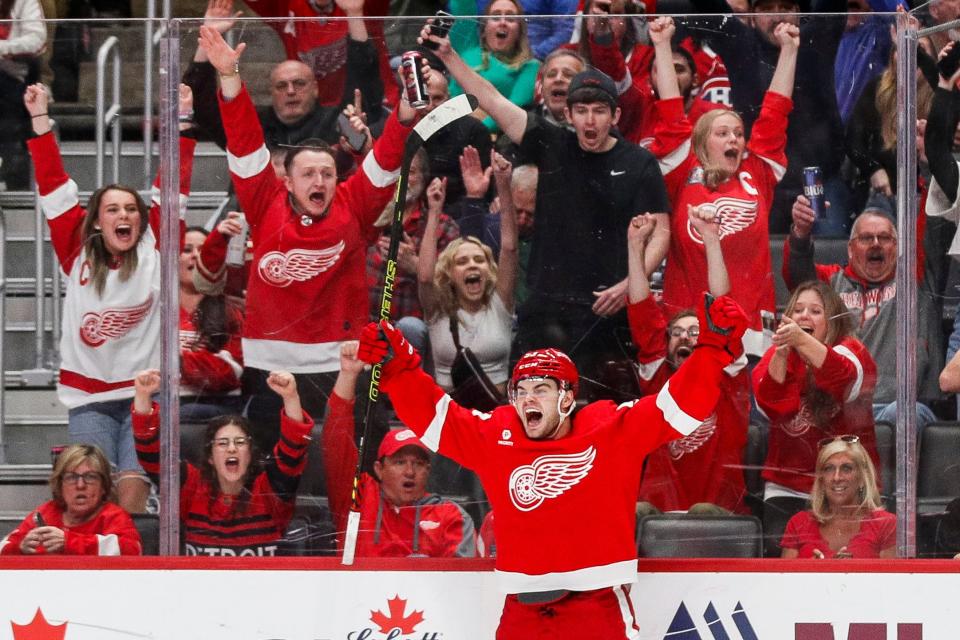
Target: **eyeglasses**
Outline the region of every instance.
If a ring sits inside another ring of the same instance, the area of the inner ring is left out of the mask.
[[[229,449],[231,442],[237,448],[242,448],[248,446],[251,441],[251,437],[241,436],[231,438],[227,437],[216,438],[212,442],[215,447],[219,449]]]
[[[75,485],[82,479],[85,484],[96,484],[100,483],[102,479],[99,473],[90,471],[80,474],[69,472],[63,474],[62,479],[63,482],[68,484]]]
[[[278,91],[285,91],[292,87],[294,90],[301,90],[307,87],[310,81],[306,79],[297,79],[289,81],[279,81],[273,84],[273,88]]]
[[[687,328],[676,326],[672,327],[669,331],[669,335],[676,338],[686,335],[690,338],[696,338],[700,335],[699,326],[695,325]]]
[[[889,246],[896,242],[897,238],[893,235],[883,233],[885,234],[859,234],[853,238],[860,246],[868,247],[872,245],[876,242],[882,246]]]
[[[860,440],[859,436],[850,434],[837,435],[839,436],[823,438],[818,443],[818,447],[821,448],[831,443],[839,440],[848,444],[858,443]]]

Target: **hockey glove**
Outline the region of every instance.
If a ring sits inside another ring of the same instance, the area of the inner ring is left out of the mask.
[[[728,351],[735,361],[743,352],[742,338],[749,324],[749,319],[738,303],[728,296],[715,298],[705,293],[704,303],[698,307],[697,312],[700,330],[697,346],[712,346]]]
[[[357,358],[370,364],[384,363],[392,372],[419,367],[421,359],[418,353],[403,336],[402,332],[384,319],[379,324],[370,322],[361,330]]]

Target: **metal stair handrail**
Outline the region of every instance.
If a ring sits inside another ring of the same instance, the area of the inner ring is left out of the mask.
[[[96,63],[96,131],[95,135],[96,147],[96,184],[98,188],[104,185],[105,139],[107,126],[111,127],[113,183],[119,182],[120,165],[121,119],[120,89],[121,85],[121,61],[118,36],[109,36],[98,49]],[[109,59],[112,64],[112,101],[108,109],[105,105],[106,93],[106,68]]]

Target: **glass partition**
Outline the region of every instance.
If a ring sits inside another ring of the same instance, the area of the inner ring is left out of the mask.
[[[144,376],[133,428],[139,461],[164,489],[149,500],[160,522],[141,517],[166,552],[210,556],[334,555],[341,553],[361,440],[359,556],[467,556],[496,554],[490,494],[520,512],[550,509],[590,487],[589,474],[617,464],[618,501],[638,490],[636,546],[639,556],[778,557],[790,522],[786,556],[952,555],[948,503],[957,495],[944,456],[957,429],[955,403],[938,389],[957,297],[950,248],[956,172],[942,166],[952,149],[918,147],[908,116],[915,103],[916,117],[937,124],[946,131],[956,124],[948,91],[936,92],[935,48],[905,57],[917,74],[912,98],[897,79],[896,28],[912,43],[919,27],[893,14],[683,14],[669,28],[635,6],[579,16],[515,18],[512,2],[497,0],[490,18],[474,7],[451,6],[454,53],[417,46],[423,17],[345,18],[346,2],[327,19],[239,17],[217,4],[204,19],[48,21],[47,52],[37,65],[55,97],[47,113],[22,127],[53,119],[66,171],[77,183],[82,205],[98,184],[127,183],[150,202],[149,188],[159,171],[164,205],[143,230],[136,264],[127,278],[106,269],[119,301],[106,306],[130,321],[149,290],[152,332],[130,342],[96,375],[97,336],[122,331],[91,316],[107,309],[70,306],[86,285],[75,264],[80,244],[64,251],[66,304],[60,312],[49,252],[32,268],[36,199],[13,179],[0,197],[8,230],[7,297],[13,315],[39,279],[44,332],[10,331],[22,318],[7,318],[6,369],[31,386],[60,365],[61,402],[75,403],[72,432],[52,437],[70,442],[91,397],[74,375],[119,386],[91,391],[125,409],[135,372],[164,363],[159,377]],[[396,372],[404,357],[376,372],[384,388],[370,391],[371,374],[340,348],[386,308],[443,392],[477,413],[460,412],[426,381]],[[396,173],[410,150],[397,100],[422,98],[435,126],[414,129],[424,143],[408,160],[397,207]],[[596,445],[584,476],[553,497],[542,457],[577,455]],[[507,385],[521,354],[549,346],[569,354],[579,377],[545,355],[532,366],[545,380]],[[704,291],[733,297],[748,315],[743,339],[730,340],[722,304],[699,316]],[[57,180],[40,171],[39,194],[58,243]],[[519,445],[539,452],[507,470],[487,468],[502,450]],[[432,430],[423,441],[436,448],[439,415],[447,418],[439,446],[452,455],[427,454],[401,429]],[[479,99],[472,116],[437,105],[466,91]],[[30,440],[9,421],[3,432],[8,458]],[[138,235],[128,227],[86,230],[106,243]],[[904,374],[915,378],[917,411],[898,414],[892,403],[910,399]],[[402,73],[424,60],[432,67],[424,87]],[[180,250],[175,250],[179,210],[188,228]],[[600,497],[580,516],[604,520]],[[389,257],[391,227],[399,228],[395,265]],[[604,73],[570,81],[588,64]],[[906,172],[909,154],[918,155],[916,180]],[[915,286],[917,303],[895,307]],[[906,434],[923,433],[912,451]],[[777,32],[782,19],[800,31]]]

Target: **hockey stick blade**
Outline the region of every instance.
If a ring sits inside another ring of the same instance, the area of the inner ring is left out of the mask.
[[[478,106],[478,100],[471,94],[462,94],[444,102],[421,120],[414,128],[414,132],[425,142],[435,133],[452,122],[475,111]]]
[[[397,258],[402,230],[402,221],[409,171],[414,155],[430,137],[447,125],[463,117],[469,116],[478,106],[477,98],[468,94],[462,94],[441,104],[415,125],[406,142],[394,199],[394,208],[386,266],[386,273],[378,313],[378,318],[389,320],[395,277],[398,268]],[[350,511],[348,517],[341,563],[345,565],[353,564],[360,522],[359,503],[359,481],[368,439],[371,413],[379,395],[379,381],[381,366],[378,362],[372,369],[368,397],[358,450],[357,465],[353,481]]]

